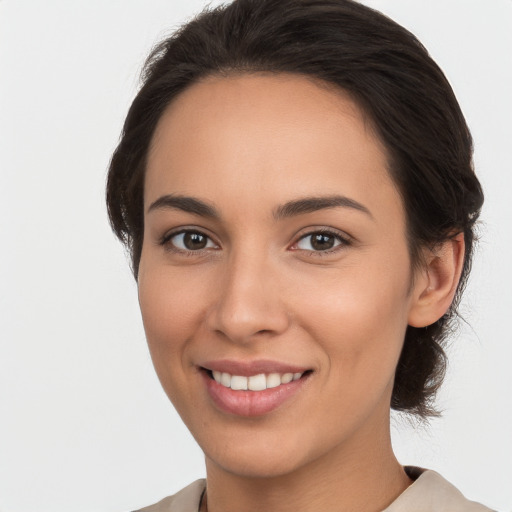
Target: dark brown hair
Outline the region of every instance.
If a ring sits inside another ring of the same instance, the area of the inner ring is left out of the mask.
[[[402,352],[397,368],[391,406],[395,409],[414,413],[422,417],[435,413],[433,400],[445,374],[446,358],[442,346],[457,314],[456,309],[469,273],[474,242],[474,226],[483,202],[483,193],[472,168],[472,139],[462,113],[447,79],[422,45],[410,32],[380,13],[351,0],[236,0],[228,5],[206,10],[156,47],[147,60],[143,74],[143,84],[128,113],[119,144],[112,157],[107,182],[107,205],[111,224],[116,234],[130,251],[133,274],[137,278],[143,238],[143,194],[146,156],[156,125],[168,104],[183,90],[208,75],[261,72],[300,74],[337,87],[349,93],[366,114],[388,151],[389,171],[401,194],[406,211],[410,252],[413,265],[421,265],[420,248],[435,246],[462,231],[465,241],[465,261],[456,297],[449,311],[435,323],[425,328],[408,327]]]

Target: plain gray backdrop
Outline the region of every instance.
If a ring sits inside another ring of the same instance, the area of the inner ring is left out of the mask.
[[[104,183],[109,158],[117,142],[124,116],[136,91],[141,63],[153,44],[203,7],[203,0],[47,0],[0,0],[0,512],[121,512],[152,503],[204,475],[202,455],[165,396],[155,376],[144,340],[134,283],[123,250],[109,230],[104,202]],[[512,316],[512,176],[511,171],[512,121],[512,4],[511,0],[365,0],[367,4],[383,11],[415,33],[443,68],[453,86],[475,137],[475,164],[487,195],[480,228],[481,239],[462,311],[466,322],[451,344],[449,373],[439,401],[445,415],[427,427],[414,426],[398,416],[393,419],[393,440],[400,462],[436,469],[471,498],[501,510],[512,510],[512,371],[512,337],[510,323]]]

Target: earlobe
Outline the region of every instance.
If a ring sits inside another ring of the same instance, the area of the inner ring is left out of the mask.
[[[444,315],[449,308],[454,298],[461,274],[464,261],[465,245],[463,233],[458,233],[432,250],[428,250],[425,254],[425,265],[418,273],[413,292],[413,297],[408,319],[409,325],[413,327],[425,327],[435,322]]]

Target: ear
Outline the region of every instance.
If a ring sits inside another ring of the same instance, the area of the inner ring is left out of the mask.
[[[444,315],[449,308],[454,298],[461,274],[464,261],[465,246],[463,233],[459,233],[432,250],[425,250],[425,265],[416,273],[411,306],[408,319],[409,325],[413,327],[425,327],[432,324]]]

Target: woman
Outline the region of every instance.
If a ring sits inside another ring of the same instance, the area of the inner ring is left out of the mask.
[[[356,510],[360,511],[445,510],[489,510],[468,500],[437,473],[400,465],[392,452],[389,423],[390,407],[424,417],[435,414],[433,399],[443,377],[446,360],[441,345],[450,327],[470,268],[475,224],[484,198],[472,168],[472,140],[448,81],[414,36],[379,13],[349,0],[238,0],[227,6],[205,12],[161,44],[147,62],[144,84],[133,103],[109,170],[107,201],[113,229],[130,250],[148,344],[161,384],[205,454],[207,477],[146,511]]]

